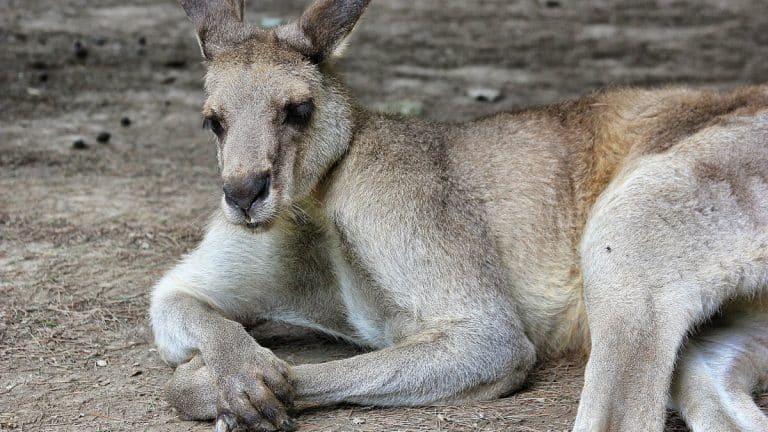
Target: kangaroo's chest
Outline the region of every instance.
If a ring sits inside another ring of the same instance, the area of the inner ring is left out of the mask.
[[[420,331],[422,325],[419,307],[414,306],[414,287],[419,287],[408,277],[411,263],[406,261],[409,254],[403,252],[408,243],[403,237],[404,230],[401,225],[414,223],[410,218],[395,218],[393,209],[398,203],[390,203],[382,207],[370,205],[366,200],[371,186],[360,179],[341,182],[345,184],[352,183],[355,187],[329,191],[326,197],[326,208],[330,228],[334,235],[332,259],[334,270],[348,322],[355,332],[354,337],[362,343],[377,348],[387,347]]]
[[[340,249],[335,251],[332,259],[343,304],[345,309],[346,319],[355,332],[353,338],[362,344],[377,348],[381,348],[391,345],[394,341],[393,335],[387,329],[391,327],[383,303],[383,296],[377,293],[372,283],[361,270],[351,263],[347,255]]]

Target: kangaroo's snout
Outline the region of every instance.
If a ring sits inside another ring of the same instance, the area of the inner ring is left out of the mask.
[[[271,176],[269,172],[245,177],[229,179],[225,181],[223,188],[225,199],[227,204],[247,215],[252,208],[262,202],[269,196],[271,183]]]

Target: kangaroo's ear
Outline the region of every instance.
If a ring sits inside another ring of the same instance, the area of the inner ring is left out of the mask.
[[[371,0],[316,0],[309,7],[298,21],[277,28],[277,34],[279,38],[304,54],[315,63],[321,63],[333,55],[336,50],[342,46],[344,40],[354,28],[357,22],[369,4]]]
[[[245,0],[180,0],[181,5],[194,24],[203,56],[207,59],[211,59],[226,48],[242,42],[247,39],[257,30],[244,22],[244,6]]]

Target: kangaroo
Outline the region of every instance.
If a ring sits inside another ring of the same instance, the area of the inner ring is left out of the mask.
[[[315,0],[297,21],[266,31],[243,22],[244,0],[180,0],[195,26],[206,65],[204,123],[216,136],[223,197],[200,246],[159,281],[153,291],[149,315],[159,353],[175,370],[167,389],[167,399],[186,419],[213,420],[216,430],[294,430],[293,402],[320,404],[417,405],[453,403],[500,397],[520,389],[536,362],[568,354],[588,356],[584,384],[574,431],[663,431],[667,405],[676,408],[694,431],[768,430],[768,419],[750,396],[753,391],[768,387],[768,85],[721,92],[682,88],[605,90],[573,101],[497,115],[463,124],[445,124],[381,115],[362,109],[333,72],[333,62],[370,0]],[[265,319],[309,327],[371,349],[350,359],[291,366],[257,343],[245,329]]]

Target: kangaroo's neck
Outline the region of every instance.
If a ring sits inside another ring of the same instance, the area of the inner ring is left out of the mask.
[[[317,203],[325,203],[328,190],[339,182],[344,182],[344,173],[348,173],[350,168],[349,160],[353,159],[359,162],[360,153],[368,153],[372,147],[386,147],[387,137],[391,129],[397,129],[398,125],[402,123],[401,119],[386,116],[369,110],[362,105],[355,97],[350,94],[340,81],[336,80],[334,94],[336,100],[334,104],[335,108],[325,108],[344,112],[345,116],[339,116],[329,124],[323,126],[324,131],[332,132],[318,139],[326,143],[334,142],[333,146],[340,150],[332,162],[323,173],[312,192],[312,199]],[[359,167],[359,163],[352,164]]]

